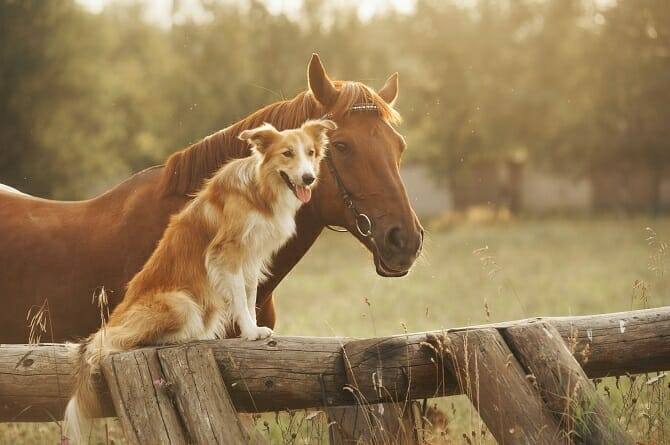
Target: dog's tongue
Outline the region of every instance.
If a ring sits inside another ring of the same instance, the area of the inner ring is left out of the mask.
[[[303,186],[296,186],[296,195],[299,200],[303,203],[307,203],[310,201],[311,197],[311,190],[309,187]]]

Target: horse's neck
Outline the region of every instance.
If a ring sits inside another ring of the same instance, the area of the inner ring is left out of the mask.
[[[302,124],[305,120],[319,116],[322,111],[310,96],[303,93],[290,100],[276,103],[261,109],[240,121],[222,130],[213,134],[183,150],[172,155],[167,161],[161,185],[165,194],[194,194],[202,185],[203,181],[212,176],[219,167],[229,160],[246,156],[250,153],[247,143],[238,139],[238,134],[243,130],[257,127],[266,122],[271,124],[281,131],[288,128],[294,128]]]
[[[192,195],[200,189],[204,181],[213,175],[223,164],[232,159],[247,156],[248,152],[238,139],[231,137],[231,126],[207,137],[201,141],[171,155],[168,159],[164,167],[159,187],[163,196],[183,196]]]

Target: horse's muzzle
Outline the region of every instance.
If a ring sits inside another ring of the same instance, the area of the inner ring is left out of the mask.
[[[379,275],[385,277],[400,277],[406,275],[420,254],[423,246],[424,231],[419,225],[419,230],[410,232],[398,226],[391,226],[385,233],[383,239],[383,243],[376,253],[374,258],[376,270]]]

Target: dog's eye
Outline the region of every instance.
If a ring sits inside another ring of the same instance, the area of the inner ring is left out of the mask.
[[[282,155],[288,158],[292,158],[294,155],[293,151],[289,149],[283,152]]]
[[[308,153],[310,157],[314,156],[315,154],[315,150],[310,150]]]

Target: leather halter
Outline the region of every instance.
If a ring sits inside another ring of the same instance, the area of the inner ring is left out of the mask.
[[[342,179],[335,166],[331,153],[334,152],[330,146],[325,159],[326,164],[334,179],[339,192],[346,207],[351,211],[356,229],[362,238],[367,238],[373,246],[377,254],[379,254],[378,247],[373,234],[373,221],[368,215],[358,209],[355,205],[351,194],[346,187]],[[349,110],[353,112],[360,111],[378,111],[377,105],[371,103],[354,104]],[[347,232],[348,230],[341,228],[337,228],[330,225],[325,225],[329,229],[338,232]],[[332,113],[327,113],[321,119],[326,119],[332,117]]]
[[[335,180],[338,189],[345,205],[352,213],[358,233],[365,238],[370,238],[374,243],[374,238],[372,234],[372,222],[369,216],[357,209],[350,194],[344,185],[340,176],[336,169],[331,157],[329,153],[325,159],[330,172]],[[329,225],[326,225],[327,228],[337,232],[346,232],[346,229],[338,229]]]
[[[406,271],[399,274],[395,271],[389,268],[383,263],[378,245],[373,234],[373,220],[365,213],[359,210],[354,203],[352,195],[346,187],[334,163],[332,154],[334,151],[331,146],[326,154],[325,161],[331,174],[334,179],[339,192],[344,203],[345,207],[349,209],[353,216],[356,229],[361,237],[368,240],[371,246],[375,263],[377,267],[382,267],[388,272],[395,274],[390,276],[401,276],[407,273]],[[350,109],[351,112],[358,112],[379,111],[376,105],[372,103],[362,103],[353,105]],[[330,225],[326,225],[327,228],[336,232],[348,232],[348,229],[334,227]],[[421,242],[418,248],[417,252],[421,250],[423,243],[423,230],[421,230]],[[321,119],[327,119],[332,117],[334,113],[326,113]]]

